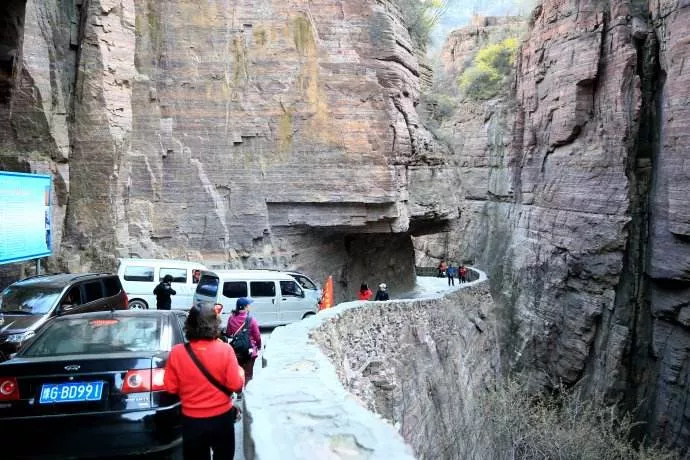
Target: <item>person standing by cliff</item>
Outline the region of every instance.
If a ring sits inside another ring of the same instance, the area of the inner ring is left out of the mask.
[[[171,295],[176,295],[176,291],[172,289],[171,284],[174,278],[168,273],[159,284],[154,288],[153,293],[156,297],[157,310],[171,310]]]
[[[455,285],[454,281],[456,281],[454,279],[458,270],[451,263],[448,267],[447,270],[448,286],[453,286]]]
[[[387,290],[387,286],[385,283],[381,283],[380,285],[379,283],[378,289],[375,296],[375,301],[383,301],[390,300],[390,298]]]
[[[370,300],[373,295],[373,292],[368,288],[368,284],[366,283],[362,283],[360,289],[358,293],[358,300],[365,301],[366,301]]]
[[[445,277],[448,266],[444,259],[441,259],[441,260],[437,268],[438,272],[437,276],[440,277]]]
[[[228,320],[226,330],[226,334],[236,354],[239,365],[243,368],[245,377],[245,386],[253,377],[253,372],[254,364],[262,345],[260,330],[258,322],[255,318],[249,315],[249,309],[253,299],[246,297],[241,297],[236,302],[236,306]]]
[[[193,306],[188,314],[184,328],[188,343],[175,345],[171,351],[166,366],[163,381],[166,392],[179,395],[182,411],[182,432],[183,456],[185,460],[207,460],[211,458],[211,448],[214,460],[233,460],[235,448],[234,424],[239,418],[239,410],[233,406],[231,393],[241,391],[244,384],[244,371],[239,365],[231,347],[219,340],[220,322],[219,310],[208,307]]]

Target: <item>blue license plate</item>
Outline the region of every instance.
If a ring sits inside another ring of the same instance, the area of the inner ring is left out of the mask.
[[[100,401],[103,393],[104,382],[100,381],[93,382],[74,382],[55,384],[44,384],[41,390],[41,394],[39,402],[43,404],[69,402]]]

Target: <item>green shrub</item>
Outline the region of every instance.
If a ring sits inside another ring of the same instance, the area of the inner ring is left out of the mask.
[[[462,73],[458,80],[461,91],[469,98],[477,100],[485,100],[494,97],[500,93],[505,84],[505,80],[509,76],[514,64],[519,44],[517,38],[507,38],[498,43],[490,44],[480,49],[476,54],[470,67]]]

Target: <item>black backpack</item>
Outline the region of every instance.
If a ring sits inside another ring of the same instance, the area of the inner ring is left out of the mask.
[[[250,360],[251,356],[252,347],[249,332],[249,327],[251,318],[248,315],[242,326],[231,335],[228,336],[228,342],[234,350],[239,364],[242,365]]]

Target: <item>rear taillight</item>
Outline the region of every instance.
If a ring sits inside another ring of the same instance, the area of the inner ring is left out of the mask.
[[[143,369],[139,370],[130,370],[126,373],[121,391],[125,394],[164,390],[164,386],[163,382],[164,378],[164,369]]]
[[[12,377],[0,377],[0,401],[20,400],[19,390],[16,378]]]
[[[120,293],[120,298],[121,304],[122,304],[124,309],[127,309],[128,307],[128,296],[126,292],[125,292],[123,288]]]

